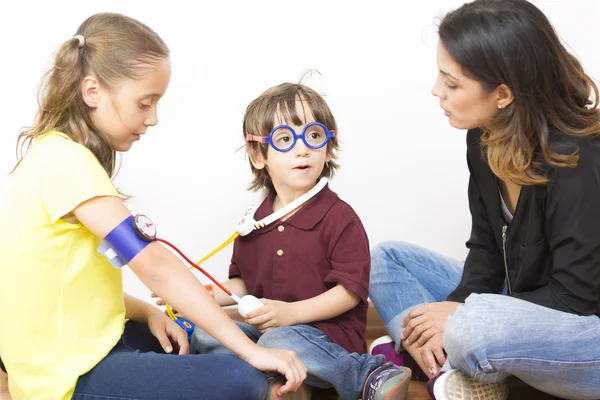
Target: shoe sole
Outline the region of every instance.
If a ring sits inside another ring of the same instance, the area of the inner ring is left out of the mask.
[[[445,373],[436,380],[433,390],[435,399],[438,400],[507,400],[508,396],[508,388],[505,382],[490,383],[478,382],[474,380],[458,370],[452,370]]]
[[[402,400],[406,399],[409,385],[411,378],[411,374],[402,374],[396,376],[385,382],[377,392],[374,400]]]

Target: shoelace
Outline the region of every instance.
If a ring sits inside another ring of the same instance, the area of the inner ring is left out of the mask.
[[[365,400],[374,400],[377,390],[386,380],[391,373],[398,371],[398,369],[392,364],[384,364],[383,366],[379,367],[379,371],[376,370],[373,377],[369,383],[369,387],[368,394]]]

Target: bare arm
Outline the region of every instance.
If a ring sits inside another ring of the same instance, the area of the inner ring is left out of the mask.
[[[236,277],[220,283],[229,290],[236,295],[241,298],[247,294],[247,290],[245,285],[243,281],[240,277]],[[213,284],[213,288],[216,302],[222,306],[226,306],[235,304],[234,300],[231,299],[225,292],[220,289],[217,285]]]
[[[152,242],[127,264],[146,286],[170,303],[194,323],[216,338],[225,346],[242,358],[246,358],[256,345],[246,337],[243,333],[212,299],[203,286],[176,256],[157,242]],[[74,211],[75,216],[89,229],[98,236],[103,238],[117,225],[131,214],[120,199],[116,197],[100,197],[85,202],[78,206]]]
[[[360,299],[352,292],[346,289],[342,284],[338,285],[324,293],[306,300],[291,303],[267,299],[262,299],[264,306],[250,313],[246,317],[246,322],[252,325],[263,332],[281,326],[287,326],[326,320],[336,317],[353,308],[359,303]]]
[[[294,303],[295,324],[302,324],[331,319],[344,313],[352,309],[357,306],[360,300],[354,293],[348,290],[343,285],[339,284],[326,292],[312,298]]]
[[[134,297],[124,293],[124,301],[126,312],[126,318],[136,322],[143,323],[147,323],[149,313],[151,312],[154,307],[151,305]]]
[[[195,324],[220,341],[223,345],[260,370],[275,370],[285,375],[288,383],[282,388],[282,393],[296,389],[306,377],[306,369],[293,352],[260,348],[243,333],[212,298],[203,286],[177,257],[157,242],[152,242],[127,264],[147,287],[174,306]],[[73,212],[80,222],[98,237],[103,238],[115,227],[131,214],[119,197],[97,197],[84,202],[75,208]],[[135,307],[128,312],[134,315],[139,314],[139,309]]]
[[[241,278],[237,277],[220,283],[234,294],[241,298],[247,294],[247,290],[244,283]],[[213,287],[213,291],[216,302],[221,306],[225,306],[234,305],[235,301],[230,297],[214,283],[211,283]],[[164,306],[165,302],[163,299],[159,298],[156,300],[156,304],[160,306]],[[151,297],[155,298],[159,297],[155,293],[151,293]],[[179,311],[174,309],[175,313],[183,315]]]

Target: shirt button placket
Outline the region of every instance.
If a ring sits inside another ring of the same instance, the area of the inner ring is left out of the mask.
[[[284,235],[280,235],[286,230],[283,224],[277,226],[277,232],[274,237],[275,253],[276,255],[273,264],[274,269],[273,274],[274,283],[277,283],[274,288],[274,295],[280,297],[285,296],[285,289],[288,276],[284,267],[286,261],[283,257],[285,244]]]
[[[284,232],[285,228],[283,225],[279,225],[277,228],[277,229],[280,233]],[[284,253],[283,248],[282,250],[281,248],[276,251],[277,255],[281,257]]]

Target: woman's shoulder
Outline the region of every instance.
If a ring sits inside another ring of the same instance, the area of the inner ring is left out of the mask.
[[[574,185],[576,182],[585,183],[589,183],[597,180],[600,173],[600,136],[596,135],[576,136],[565,134],[559,131],[552,131],[549,136],[549,149],[556,154],[567,156],[574,155],[578,156],[576,167],[565,167],[551,166],[546,163],[545,169],[547,167],[550,181],[557,185],[561,182],[569,182]]]
[[[481,138],[483,134],[483,132],[481,128],[472,128],[474,129],[469,129],[467,132],[467,136],[466,138],[468,147],[472,147],[474,145],[480,145],[481,143]]]
[[[557,130],[554,130],[549,133],[548,139],[549,149],[554,153],[562,155],[571,155],[576,153],[579,157],[580,161],[600,163],[600,135],[591,135],[579,136],[569,135]]]

